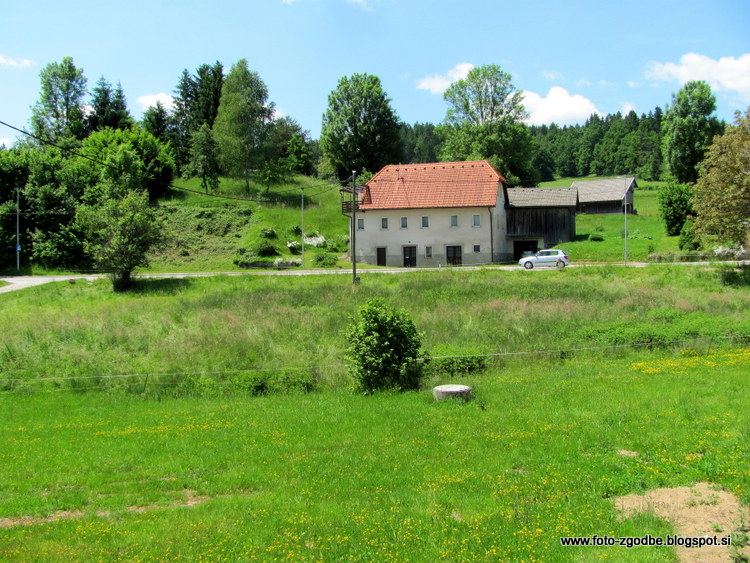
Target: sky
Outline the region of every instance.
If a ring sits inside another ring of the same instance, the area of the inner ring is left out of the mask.
[[[555,123],[561,125],[583,123],[593,113],[607,114],[635,110],[639,115],[669,104],[682,85],[689,80],[707,80],[717,99],[717,116],[731,123],[735,111],[750,107],[750,0],[592,0],[565,2],[558,0],[291,0],[131,0],[127,2],[36,0],[4,0],[0,9],[0,121],[28,130],[31,108],[39,98],[39,74],[46,64],[71,56],[92,89],[101,77],[123,87],[131,114],[140,120],[146,107],[159,99],[168,105],[183,69],[193,72],[203,63],[222,62],[226,72],[243,57],[265,83],[278,114],[291,117],[318,139],[328,96],[342,77],[364,72],[378,76],[399,118],[406,123],[440,123],[445,117],[444,90],[475,66],[495,63],[512,76],[513,85],[524,92],[530,124]],[[0,145],[10,146],[21,135],[0,124]]]

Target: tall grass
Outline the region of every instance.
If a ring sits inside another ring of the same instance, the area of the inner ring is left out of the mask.
[[[424,347],[433,354],[491,354],[552,349],[559,350],[628,344],[662,346],[672,341],[706,336],[719,343],[727,336],[742,339],[750,336],[747,314],[750,298],[742,279],[722,275],[723,270],[655,266],[644,269],[612,267],[549,271],[463,271],[459,269],[391,275],[364,275],[361,286],[352,286],[348,276],[266,277],[253,276],[154,280],[140,280],[133,294],[114,294],[106,281],[52,284],[0,296],[8,329],[0,337],[0,385],[18,390],[41,378],[47,388],[70,384],[68,378],[75,378],[78,388],[131,386],[133,391],[166,389],[182,394],[215,388],[217,384],[260,392],[283,388],[339,387],[348,383],[342,353],[345,346],[343,331],[364,301],[378,296],[394,307],[406,309],[419,330],[425,332]],[[141,374],[145,377],[104,377]]]

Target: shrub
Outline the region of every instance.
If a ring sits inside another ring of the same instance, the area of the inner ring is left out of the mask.
[[[261,239],[255,246],[252,251],[253,254],[259,257],[271,257],[280,255],[278,251],[273,243],[266,239]]]
[[[359,311],[359,318],[345,333],[348,345],[346,352],[346,358],[349,363],[349,372],[357,383],[361,391],[368,394],[378,390],[392,389],[403,390],[418,389],[423,375],[424,362],[418,360],[421,354],[421,337],[405,310],[393,310],[387,307],[381,298],[368,301]]]
[[[317,266],[325,267],[329,267],[336,266],[338,259],[336,255],[329,253],[324,252],[320,252],[313,257],[313,264]]]
[[[596,232],[595,233],[591,233],[589,236],[589,241],[594,241],[599,242],[604,241],[604,235],[600,233]]]
[[[684,251],[696,251],[699,247],[699,243],[695,231],[693,221],[688,219],[685,222],[681,230],[678,244],[680,249]]]
[[[667,235],[674,236],[680,234],[687,217],[695,214],[691,201],[693,196],[693,190],[691,186],[687,185],[670,183],[659,191],[658,197],[660,214],[664,222]]]
[[[300,241],[287,241],[286,245],[289,250],[292,254],[299,254],[301,251],[301,246],[299,242]]]
[[[276,231],[272,228],[266,227],[261,228],[259,235],[261,239],[276,239],[277,235]]]

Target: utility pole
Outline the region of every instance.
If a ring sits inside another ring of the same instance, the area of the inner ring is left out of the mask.
[[[20,188],[16,188],[17,194],[17,211],[16,234],[16,242],[17,272],[20,272],[20,254],[21,250],[20,239]]]
[[[357,229],[356,216],[356,212],[358,204],[356,189],[356,170],[352,170],[352,226],[351,249],[352,268],[353,284],[356,285],[359,283],[359,279],[356,274],[356,233]]]
[[[628,258],[628,239],[627,216],[628,215],[627,208],[627,191],[623,199],[624,215],[624,263],[627,264]]]
[[[304,254],[305,250],[304,231],[304,186],[301,189],[301,247],[301,251],[302,265],[304,268]]]

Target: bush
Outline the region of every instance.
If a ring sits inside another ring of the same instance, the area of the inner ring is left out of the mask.
[[[277,235],[276,231],[272,228],[266,227],[262,228],[261,229],[259,235],[261,239],[276,239]]]
[[[604,241],[604,235],[600,233],[591,233],[588,238],[589,241],[594,241],[599,242]]]
[[[325,267],[329,267],[336,266],[338,259],[336,255],[329,253],[322,252],[317,254],[313,257],[313,264],[317,266]]]
[[[693,190],[691,186],[687,185],[670,183],[659,191],[658,197],[660,214],[664,222],[667,235],[672,236],[679,235],[688,216],[696,215],[691,202],[693,195]]]
[[[684,251],[694,251],[698,249],[699,245],[692,220],[686,220],[681,230],[678,244],[680,249]]]
[[[251,252],[256,256],[261,257],[271,257],[280,255],[278,251],[273,243],[266,239],[263,239],[257,243]]]
[[[345,334],[348,344],[345,357],[349,363],[349,372],[357,383],[361,391],[368,394],[378,390],[393,389],[400,391],[418,389],[422,378],[425,363],[418,360],[421,354],[421,336],[404,310],[393,310],[387,307],[381,298],[368,301],[359,311],[359,317]]]

